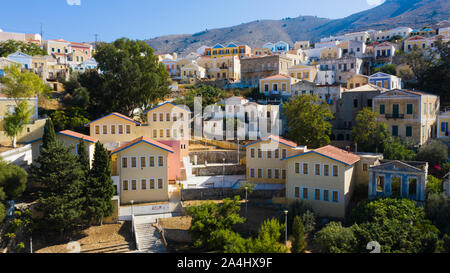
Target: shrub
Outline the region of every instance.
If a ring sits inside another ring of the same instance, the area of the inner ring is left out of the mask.
[[[325,253],[349,253],[354,252],[357,241],[352,229],[343,227],[340,222],[331,222],[321,230],[317,232],[314,238],[314,243],[318,248],[320,252]]]

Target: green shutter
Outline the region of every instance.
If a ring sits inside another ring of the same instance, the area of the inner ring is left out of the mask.
[[[407,113],[408,115],[413,114],[413,104],[407,104]]]
[[[380,106],[380,114],[385,114],[385,106],[386,105],[382,104]]]
[[[392,136],[398,136],[398,126],[394,125],[393,127],[392,125]]]
[[[411,126],[407,126],[406,129],[406,137],[412,137],[412,127]]]

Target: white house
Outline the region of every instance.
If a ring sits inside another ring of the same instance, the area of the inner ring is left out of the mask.
[[[31,69],[32,67],[32,56],[26,54],[19,51],[18,51],[7,56],[8,59],[17,63],[21,64],[23,69]]]
[[[398,89],[402,89],[402,82],[401,78],[385,73],[379,72],[369,76],[369,83],[375,85],[379,87],[382,87],[389,90]]]

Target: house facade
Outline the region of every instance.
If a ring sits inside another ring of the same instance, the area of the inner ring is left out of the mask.
[[[314,213],[323,217],[344,218],[348,212],[348,207],[356,182],[356,165],[360,160],[360,156],[329,145],[324,147],[282,159],[286,164],[287,173],[286,186],[286,197],[288,202],[292,202],[296,200],[303,200],[312,206]]]
[[[272,95],[291,96],[292,94],[292,85],[293,85],[299,81],[298,79],[294,78],[284,75],[278,74],[280,75],[276,75],[261,79],[259,84],[260,92],[261,93],[265,94],[267,96]]]
[[[208,57],[219,58],[227,56],[237,56],[241,59],[243,58],[250,57],[252,52],[251,48],[249,46],[245,45],[238,45],[235,43],[229,43],[228,45],[224,46],[220,44],[216,44],[214,47],[210,48],[211,47],[205,48],[204,55],[204,56]]]
[[[320,71],[333,71],[335,74],[335,82],[342,84],[346,84],[348,80],[355,74],[363,74],[363,61],[361,58],[351,57],[345,57],[338,59],[321,59],[317,62],[320,68]]]
[[[262,79],[279,74],[288,75],[288,68],[293,65],[293,60],[285,56],[277,54],[279,55],[274,55],[258,57],[252,57],[241,59],[241,83],[248,86],[256,86],[260,83],[260,79]]]
[[[305,80],[309,81],[314,82],[317,74],[317,67],[315,66],[299,64],[295,65],[288,68],[288,73],[292,78],[296,78],[300,80]]]
[[[382,161],[381,161],[380,164],[369,168],[369,199],[372,199],[382,197],[387,197],[408,198],[420,202],[424,202],[427,179],[428,163],[424,162]]]
[[[440,105],[439,97],[435,95],[429,94],[424,92],[407,90],[391,90],[383,93],[373,98],[373,111],[378,113],[378,121],[386,124],[391,135],[405,139],[409,138],[417,145],[423,145],[430,139],[435,137],[437,118]]]
[[[381,72],[379,72],[369,76],[369,83],[377,86],[380,87],[391,90],[396,89],[401,89],[402,87],[402,79],[396,76]]]

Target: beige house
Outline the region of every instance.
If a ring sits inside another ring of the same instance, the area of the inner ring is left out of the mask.
[[[206,77],[210,79],[220,80],[239,81],[240,79],[240,60],[238,56],[225,56],[223,57],[214,58],[210,57],[201,57],[197,60],[197,64],[202,67],[206,70]]]
[[[419,91],[403,90],[397,89],[385,92],[373,98],[373,111],[379,113],[378,121],[385,123],[389,131],[394,137],[407,138],[411,139],[416,145],[422,145],[432,138],[436,137],[437,116],[439,115],[440,101],[438,96]]]
[[[450,142],[449,126],[450,120],[450,111],[445,111],[447,112],[441,113],[439,114],[437,124],[438,128],[437,133],[437,138],[438,138],[447,142]]]
[[[206,69],[200,66],[196,63],[191,63],[186,65],[181,68],[181,79],[183,80],[194,79],[198,79],[205,78],[206,76]]]
[[[310,42],[308,41],[296,41],[295,44],[295,49],[309,49],[310,47]]]
[[[56,139],[66,147],[71,147],[72,152],[77,155],[80,141],[81,140],[85,141],[86,149],[88,153],[91,166],[92,166],[94,156],[95,148],[95,144],[98,140],[98,139],[82,134],[70,130],[67,130],[56,133]],[[33,162],[40,156],[40,152],[42,144],[42,138],[40,138],[27,143],[27,144],[31,144],[32,148],[32,158]]]
[[[368,84],[369,80],[369,77],[365,75],[359,74],[354,74],[352,77],[347,80],[347,89],[352,89],[360,87]]]
[[[117,192],[120,194],[120,200],[121,204],[129,204],[133,200],[134,203],[165,202],[169,199],[168,193],[169,175],[169,156],[173,151],[171,147],[154,140],[144,137],[140,137],[112,151],[111,156],[117,156],[117,162],[116,164],[113,178]]]
[[[280,74],[277,75],[268,77],[267,77],[260,80],[259,89],[260,89],[260,93],[262,93],[266,95],[278,95],[289,96],[291,95],[292,87],[295,84],[300,81],[299,79],[284,75]]]
[[[301,64],[297,64],[299,65],[292,66],[288,68],[288,73],[291,77],[296,78],[300,80],[306,80],[312,82],[314,82],[316,77],[317,71],[317,67],[315,66],[310,66]]]
[[[344,218],[347,212],[348,205],[350,201],[356,181],[357,172],[356,165],[360,160],[360,156],[329,145],[324,147],[300,154],[299,154],[280,160],[285,163],[287,172],[286,187],[286,197],[288,202],[301,199],[305,200],[312,206],[314,213],[322,217]]]
[[[244,146],[246,149],[246,175],[247,181],[253,183],[276,184],[284,184],[286,180],[287,167],[285,163],[286,162],[281,160],[307,151],[307,147],[297,146],[297,144],[293,142],[278,136],[271,135],[267,137],[250,143]]]

